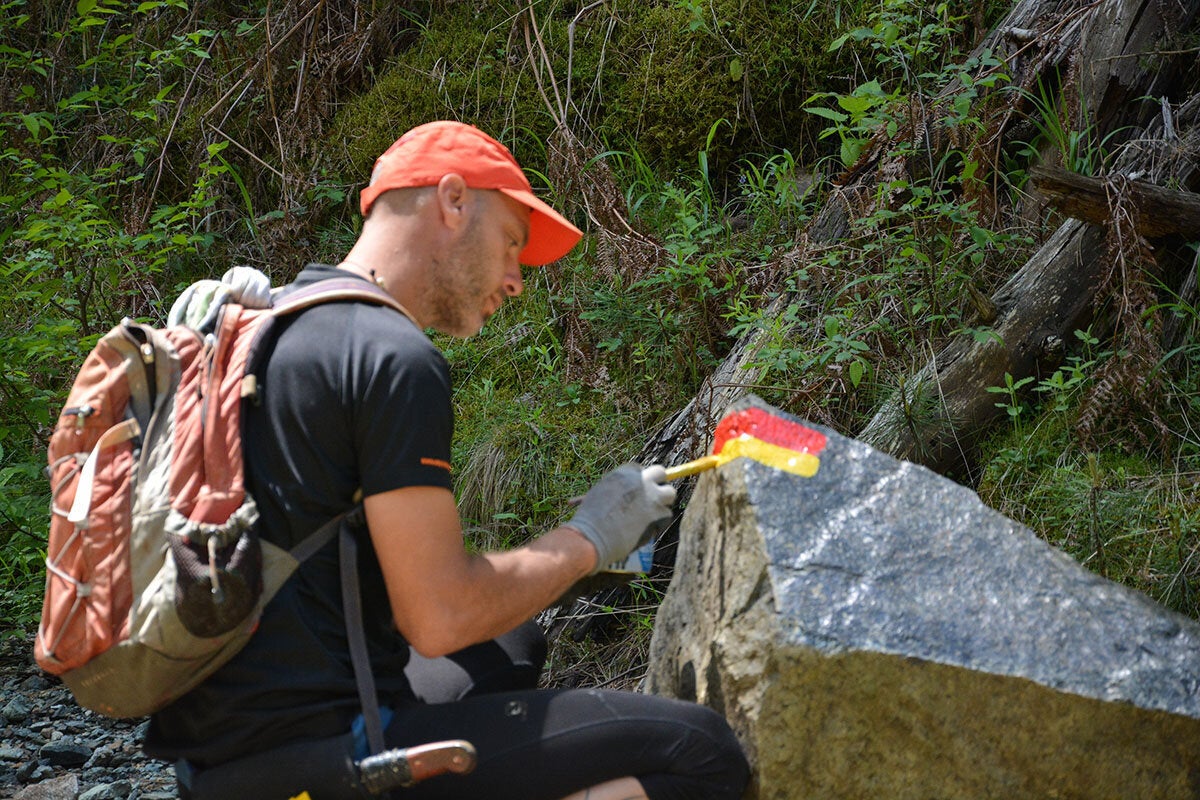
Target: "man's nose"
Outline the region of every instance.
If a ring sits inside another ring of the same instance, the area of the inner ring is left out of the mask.
[[[504,281],[504,290],[507,296],[514,297],[520,295],[523,290],[523,280],[519,263],[514,263],[506,273]]]

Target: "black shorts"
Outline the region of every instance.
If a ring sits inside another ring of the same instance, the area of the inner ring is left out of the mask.
[[[737,800],[748,781],[748,765],[734,734],[720,714],[698,704],[637,693],[594,689],[535,689],[545,655],[545,640],[536,626],[528,624],[501,638],[435,660],[414,655],[405,672],[418,700],[381,710],[386,722],[385,743],[388,748],[402,748],[461,738],[473,744],[479,759],[472,773],[438,775],[392,794],[405,800],[557,800],[583,789],[628,775],[639,780],[650,800]],[[368,755],[360,717],[350,731],[330,739],[304,740],[198,772],[184,762],[177,764],[181,799],[220,800],[234,796],[284,800],[307,790],[314,799],[359,800],[367,796],[358,784],[352,763]]]
[[[384,735],[388,747],[403,747],[447,739],[464,739],[476,746],[478,767],[470,774],[433,777],[402,793],[405,800],[484,798],[496,800],[559,800],[568,794],[618,777],[637,777],[651,800],[740,799],[748,778],[747,762],[732,731],[720,714],[694,703],[630,692],[589,689],[534,689],[545,657],[545,644],[538,627],[530,623],[502,638],[438,659],[425,659],[415,654],[406,672],[420,702],[395,708]]]

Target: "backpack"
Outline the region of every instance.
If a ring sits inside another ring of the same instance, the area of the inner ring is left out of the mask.
[[[113,718],[149,715],[188,692],[241,649],[254,631],[264,606],[303,560],[331,541],[348,515],[332,519],[290,551],[260,539],[256,532],[257,509],[244,484],[241,419],[244,403],[257,401],[257,374],[276,319],[320,303],[351,300],[387,305],[412,316],[384,290],[357,278],[329,279],[291,292],[277,303],[265,275],[241,266],[227,273],[222,282],[204,281],[191,287],[174,306],[166,328],[156,328],[125,319],[99,340],[79,371],[49,443],[47,472],[52,492],[45,598],[34,650],[38,665],[61,678],[81,705]],[[348,621],[358,610],[351,536],[345,535],[341,544],[344,605]],[[351,632],[351,648],[362,697],[365,651],[360,630]],[[346,595],[347,577],[352,577],[353,598]]]

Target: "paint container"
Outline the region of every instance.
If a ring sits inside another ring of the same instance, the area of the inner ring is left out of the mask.
[[[652,568],[655,545],[654,539],[634,550],[622,561],[615,563],[605,571],[609,572],[639,574],[648,574]]]

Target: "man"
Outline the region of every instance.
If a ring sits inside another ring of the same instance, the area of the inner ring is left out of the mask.
[[[309,266],[293,286],[351,274],[381,286],[413,315],[411,320],[389,307],[367,303],[329,303],[283,319],[261,378],[263,402],[248,412],[245,427],[247,483],[260,508],[262,536],[288,548],[352,505],[361,491],[366,520],[360,568],[366,632],[389,748],[466,738],[478,749],[479,763],[473,774],[434,777],[403,793],[403,797],[545,800],[564,798],[740,798],[747,774],[745,759],[723,719],[701,706],[632,693],[534,689],[545,646],[531,618],[582,578],[628,555],[648,527],[668,516],[675,496],[661,467],[623,466],[605,476],[585,497],[569,522],[512,551],[467,552],[451,488],[450,449],[453,422],[448,367],[422,329],[464,337],[474,335],[507,298],[523,291],[521,264],[538,265],[558,259],[575,245],[582,233],[535,196],[518,164],[504,147],[472,126],[438,121],[409,131],[380,157],[361,199],[364,230],[338,267]],[[328,546],[304,563],[266,608],[259,629],[243,651],[194,691],[152,718],[145,745],[150,755],[187,761],[182,770],[205,770],[294,741],[346,735],[361,757],[366,749],[340,603],[337,546]]]

